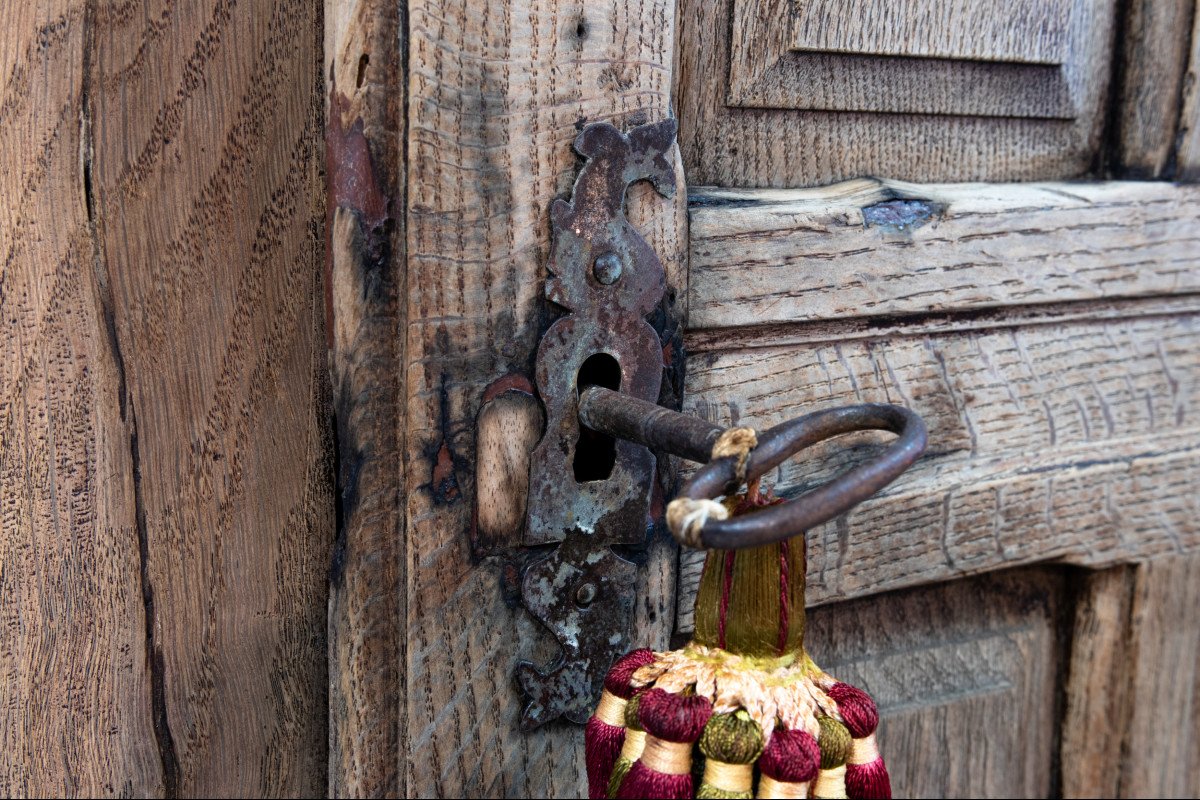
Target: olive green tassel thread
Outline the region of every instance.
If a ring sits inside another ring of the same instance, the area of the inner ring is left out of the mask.
[[[819,716],[820,733],[818,743],[821,755],[821,767],[813,793],[813,797],[837,800],[848,797],[845,786],[845,766],[852,742],[851,734],[844,724],[827,716]]]
[[[632,767],[633,763],[639,759],[644,748],[646,734],[641,724],[639,715],[641,694],[631,698],[627,703],[624,711],[625,723],[627,731],[625,741],[621,752],[613,767],[608,786],[607,793],[608,798],[615,798],[624,779]]]
[[[753,797],[753,765],[762,753],[764,742],[761,729],[745,710],[739,710],[735,712],[712,715],[699,741],[699,747],[706,759],[704,778],[697,792],[697,797],[712,800],[741,800]]]

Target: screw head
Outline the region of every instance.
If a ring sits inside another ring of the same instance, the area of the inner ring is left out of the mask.
[[[593,265],[593,274],[601,284],[610,285],[614,283],[620,278],[622,271],[621,261],[615,253],[610,252],[601,255],[596,258]]]
[[[576,589],[575,596],[576,603],[581,607],[585,607],[591,604],[596,599],[598,592],[597,588],[594,583],[589,581],[582,584]]]

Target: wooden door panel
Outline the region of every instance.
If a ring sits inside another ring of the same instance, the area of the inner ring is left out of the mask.
[[[872,183],[802,192],[701,192],[693,208],[687,408],[715,421],[765,427],[814,409],[864,401],[905,403],[923,416],[930,428],[930,450],[905,477],[844,518],[810,532],[810,601],[816,603],[1049,559],[1097,567],[1200,547],[1194,484],[1200,476],[1197,407],[1200,394],[1200,310],[1193,292],[1197,269],[1196,190],[1143,184],[1108,184],[1083,187],[909,187],[939,201],[881,201]],[[810,459],[787,462],[772,476],[782,494],[798,493],[862,457],[839,442],[815,449]],[[701,556],[683,554],[680,626],[688,629],[692,586]]]
[[[1188,664],[1195,646],[1189,589],[1168,590],[1160,575],[1178,587],[1200,548],[1196,486],[1199,481],[1200,318],[1196,190],[1160,184],[914,185],[864,179],[813,190],[694,190],[691,200],[687,407],[710,420],[764,427],[817,408],[864,401],[898,402],[918,411],[930,426],[930,450],[902,479],[844,517],[808,533],[813,654],[831,671],[876,693],[883,712],[882,735],[900,796],[1131,796],[1186,793],[1196,767],[1195,671],[1188,665],[1166,677],[1162,661]],[[792,496],[857,462],[883,435],[866,435],[815,448],[806,460],[785,463],[772,477],[779,492]],[[688,550],[681,555],[678,626],[686,634],[702,555]],[[1145,726],[1169,705],[1170,757],[1132,743],[1154,736]],[[1096,567],[1149,560],[1147,565],[1096,572],[1004,568],[1053,561]]]
[[[1199,371],[1200,316],[1194,315],[940,334],[891,335],[886,341],[858,339],[694,355],[688,380],[688,408],[713,420],[765,427],[810,410],[855,402],[900,402],[922,414],[930,428],[930,450],[905,477],[840,520],[811,531],[809,600],[818,601],[1051,558],[1095,566],[1200,546],[1194,494],[1187,490],[1200,476],[1196,413]],[[814,457],[785,463],[773,477],[778,490],[788,495],[825,479],[862,456],[842,442],[814,450]]]
[[[1056,697],[1060,665],[1062,575],[1046,568],[1002,573],[872,597],[813,610],[809,614],[806,644],[815,661],[831,675],[871,692],[881,711],[880,737],[896,797],[1046,797],[1052,792],[1057,730]]]
[[[820,0],[722,0],[681,0],[680,56],[676,90],[681,120],[681,145],[691,182],[732,186],[807,186],[868,174],[926,181],[1057,179],[1082,175],[1092,169],[1101,143],[1104,101],[1109,81],[1115,3],[1109,0],[1003,3],[974,0],[898,3],[865,0],[841,4]]]
[[[0,206],[0,583],[0,796],[275,796],[319,794],[326,780],[326,586],[334,501],[320,282],[322,193],[319,11],[312,2],[105,3],[46,0],[0,5]]]
[[[731,37],[729,86],[726,102],[730,108],[751,108],[932,114],[1059,119],[1072,119],[1077,115],[1069,77],[1073,50],[1072,34],[1087,30],[1072,23],[1083,10],[1070,0],[1030,3],[1019,9],[973,0],[949,0],[904,4],[881,2],[831,3],[822,0],[762,2],[734,0]]]

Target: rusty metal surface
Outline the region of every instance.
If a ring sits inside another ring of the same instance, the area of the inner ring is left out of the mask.
[[[529,701],[523,711],[522,726],[526,731],[560,715],[579,725],[586,722],[602,689],[604,677],[614,660],[630,649],[629,632],[635,596],[636,565],[614,554],[610,548],[598,545],[591,536],[576,529],[549,556],[529,566],[522,579],[522,598],[527,609],[555,633],[562,650],[558,660],[542,670],[526,660],[517,665],[517,681]]]
[[[927,430],[922,418],[906,408],[887,404],[861,404],[819,411],[788,421],[761,433],[747,463],[746,481],[756,479],[810,445],[848,432],[885,429],[898,437],[875,457],[786,503],[727,520],[710,520],[701,530],[701,545],[708,549],[735,549],[772,543],[803,534],[807,530],[848,511],[897,478],[923,453],[927,443]],[[711,450],[723,429],[706,421],[599,387],[592,387],[581,393],[580,418],[590,427],[701,463],[709,462]],[[740,488],[733,457],[718,459],[695,473],[680,491],[680,496],[711,499]]]
[[[819,411],[783,423],[760,433],[747,465],[747,481],[759,477],[810,445],[841,434],[865,430],[886,430],[898,435],[879,454],[827,482],[785,503],[726,520],[711,520],[701,529],[700,542],[704,549],[732,549],[758,546],[791,538],[846,512],[892,482],[919,458],[927,445],[927,430],[922,418],[906,408],[885,404],[860,404]],[[680,495],[695,499],[715,497],[737,487],[733,458],[722,458],[701,469],[682,487]]]
[[[523,544],[530,547],[561,543],[548,557],[529,566],[522,580],[522,600],[529,612],[552,632],[563,650],[559,660],[543,670],[527,662],[518,667],[518,683],[529,700],[521,720],[526,730],[562,716],[583,723],[600,694],[604,675],[614,659],[626,650],[635,597],[633,564],[613,554],[611,546],[641,547],[646,541],[651,493],[656,476],[656,458],[645,445],[618,439],[612,444],[613,460],[607,479],[576,480],[575,452],[585,434],[579,422],[578,376],[587,358],[605,353],[619,365],[619,391],[652,403],[659,398],[663,380],[664,344],[646,317],[660,308],[665,291],[665,272],[659,257],[628,221],[624,211],[626,188],[638,180],[649,180],[663,197],[672,196],[676,180],[671,153],[676,130],[675,120],[666,120],[622,133],[609,123],[588,124],[575,139],[575,149],[585,160],[569,201],[557,200],[551,206],[552,248],[545,291],[548,300],[569,312],[550,326],[538,347],[535,381],[546,412],[546,431],[531,457],[529,495]],[[581,582],[594,587],[595,597],[582,606],[576,593]]]
[[[607,543],[637,545],[644,541],[654,457],[645,446],[625,441],[617,442],[615,465],[608,480],[575,482],[572,467],[579,438],[577,374],[587,357],[606,352],[620,364],[620,392],[649,401],[658,399],[663,372],[660,338],[645,317],[659,306],[665,287],[665,269],[655,252],[624,216],[626,187],[638,180],[649,180],[664,197],[673,194],[675,175],[670,153],[675,133],[675,120],[667,120],[622,133],[609,123],[588,124],[575,140],[575,148],[587,161],[576,180],[571,201],[556,200],[551,208],[553,242],[545,297],[570,312],[551,326],[538,346],[536,384],[546,408],[547,431],[532,456],[525,545],[540,545],[560,541],[571,529],[580,529]]]

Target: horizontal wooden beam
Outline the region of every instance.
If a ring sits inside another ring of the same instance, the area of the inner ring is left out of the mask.
[[[1200,505],[1193,489],[1200,476],[1200,313],[1082,321],[1054,325],[892,334],[884,339],[830,340],[703,353],[690,358],[686,403],[692,412],[716,421],[766,427],[818,408],[864,401],[896,402],[917,410],[930,426],[930,450],[908,473],[881,494],[839,520],[809,532],[809,601],[817,604],[1007,567],[1052,560],[1096,567],[1168,553],[1200,550]],[[881,438],[867,434],[858,442],[839,441],[786,464],[767,478],[782,495],[793,495],[862,459]],[[681,578],[680,630],[690,630],[690,609],[700,556],[684,555]]]
[[[1200,291],[1200,188],[1156,183],[918,185],[864,178],[816,190],[692,190],[689,323],[693,330],[944,312],[957,313],[1040,304],[1132,298]]]

